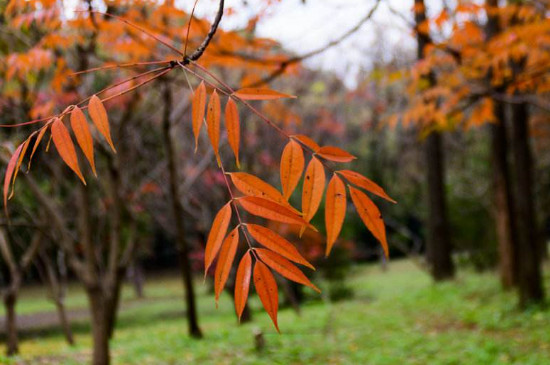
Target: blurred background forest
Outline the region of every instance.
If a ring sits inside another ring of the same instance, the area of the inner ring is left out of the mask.
[[[319,144],[342,147],[359,158],[345,165],[375,181],[398,203],[376,199],[385,222],[391,260],[386,260],[382,249],[350,204],[341,235],[329,257],[325,258],[324,215],[320,212],[311,220],[321,232],[306,231],[302,239],[294,228],[270,222],[270,227],[290,239],[317,269],[308,277],[323,290],[321,295],[280,278],[280,336],[276,333],[256,296],[252,295],[239,325],[233,310],[234,270],[216,310],[212,269],[202,284],[204,249],[214,216],[229,197],[205,132],[200,138],[197,153],[191,123],[191,94],[200,81],[191,74],[177,70],[147,83],[148,78],[159,74],[157,62],[177,59],[165,46],[117,18],[72,10],[101,11],[124,18],[181,49],[195,50],[208,32],[219,1],[202,0],[189,26],[193,1],[109,1],[0,0],[0,156],[4,169],[19,144],[52,115],[98,92],[106,99],[116,155],[105,142],[95,142],[97,179],[79,154],[87,187],[68,169],[46,137],[33,154],[32,166],[24,159],[9,207],[10,218],[0,218],[0,363],[17,364],[107,364],[268,363],[401,364],[550,364],[550,263],[550,4],[545,0],[407,0],[330,1],[323,5],[335,13],[355,14],[356,19],[336,22],[310,42],[301,33],[287,46],[297,14],[316,15],[314,0],[284,0],[226,1],[221,27],[198,63],[235,88],[264,86],[299,97],[253,104],[287,133],[306,135]],[[240,165],[279,189],[279,159],[286,143],[255,114],[242,110]],[[220,148],[225,166],[238,171],[225,138]],[[300,194],[294,193],[289,202],[300,207]]]

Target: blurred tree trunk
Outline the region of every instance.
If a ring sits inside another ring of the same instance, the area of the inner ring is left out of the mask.
[[[198,338],[202,338],[202,332],[198,323],[198,318],[190,258],[189,257],[189,247],[185,236],[184,217],[183,207],[181,205],[178,186],[178,169],[175,145],[171,135],[171,127],[170,114],[172,110],[173,98],[169,84],[165,81],[163,94],[164,102],[163,129],[164,144],[166,148],[166,156],[168,161],[168,165],[170,198],[175,227],[176,227],[176,242],[185,290],[186,310],[189,334],[193,337]]]
[[[104,291],[99,285],[94,287],[86,287],[86,291],[88,295],[90,306],[93,344],[92,365],[107,365],[110,363],[109,342],[109,327],[107,317],[106,301],[104,295]]]
[[[69,319],[68,318],[64,301],[65,291],[64,283],[58,279],[53,265],[50,258],[44,250],[40,250],[39,256],[44,267],[45,272],[41,273],[43,277],[43,280],[47,282],[51,297],[55,304],[62,329],[66,340],[69,345],[74,345],[74,338]]]
[[[518,264],[518,282],[520,307],[524,308],[531,303],[542,303],[544,299],[544,293],[542,277],[541,246],[538,238],[534,205],[533,182],[533,161],[530,148],[529,121],[529,112],[526,102],[512,105],[512,115],[513,127],[512,140],[514,163],[515,203],[519,250],[517,254]]]
[[[538,234],[534,200],[534,166],[530,143],[529,120],[530,115],[527,102],[511,104],[512,138],[513,171],[512,178],[514,189],[514,203],[518,250],[517,254],[519,301],[519,307],[524,308],[530,304],[539,304],[544,302],[544,292],[542,274],[542,247]],[[525,67],[525,59],[512,61],[513,80]],[[516,13],[511,20],[512,25],[522,22],[520,15]],[[516,0],[509,3],[523,4],[524,0]],[[515,95],[521,95],[519,91]]]
[[[18,347],[18,339],[16,319],[16,314],[15,307],[17,299],[17,295],[14,291],[10,290],[4,297],[4,303],[6,314],[6,341],[7,350],[6,351],[7,356],[12,356],[17,354],[19,350]]]
[[[518,251],[515,226],[513,201],[508,166],[509,166],[508,155],[509,151],[506,127],[506,116],[504,103],[493,99],[495,123],[489,124],[488,128],[491,140],[491,162],[493,170],[494,212],[495,225],[498,244],[500,278],[502,286],[507,289],[516,285],[518,275],[516,257]],[[488,40],[497,35],[501,30],[498,13],[494,12],[498,9],[498,0],[485,0],[488,8],[488,19],[486,29],[486,39]]]
[[[38,250],[42,237],[40,233],[35,233],[30,244],[25,250],[20,259],[15,258],[12,251],[5,231],[0,228],[0,256],[3,260],[8,268],[10,278],[6,289],[2,291],[3,300],[6,313],[6,346],[6,352],[7,356],[12,356],[18,354],[18,336],[17,329],[16,306],[17,300],[24,273],[30,265],[34,258]]]
[[[428,202],[427,243],[427,258],[433,278],[437,281],[452,279],[454,275],[454,265],[452,259],[452,246],[450,238],[445,197],[444,168],[444,157],[441,132],[432,131],[425,140],[425,158],[427,173],[427,198]],[[424,0],[414,0],[415,20],[418,46],[417,53],[418,60],[422,60],[425,56],[425,48],[432,42],[429,35],[421,31],[421,26],[426,20],[426,13]],[[435,76],[431,73],[426,77],[430,85],[435,84]]]

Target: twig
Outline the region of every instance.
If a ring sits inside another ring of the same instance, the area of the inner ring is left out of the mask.
[[[208,46],[210,42],[217,30],[220,22],[222,18],[224,9],[224,0],[220,0],[219,5],[218,11],[209,31],[206,37],[198,48],[189,56],[184,56],[184,64],[187,64],[192,61],[197,61],[202,55]]]
[[[190,30],[191,24],[193,19],[196,6],[199,0],[195,0],[190,16],[187,29],[184,46],[184,57],[186,56],[188,43],[189,39]]]

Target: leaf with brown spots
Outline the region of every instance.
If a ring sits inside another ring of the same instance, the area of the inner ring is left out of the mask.
[[[272,320],[278,332],[280,333],[277,320],[278,304],[278,289],[277,284],[272,274],[267,266],[259,260],[257,260],[254,266],[253,279],[256,291],[266,311]]]

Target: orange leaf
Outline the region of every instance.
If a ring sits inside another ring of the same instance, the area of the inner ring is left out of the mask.
[[[341,179],[335,174],[329,182],[326,195],[325,210],[325,217],[327,236],[327,242],[326,255],[328,256],[335,241],[340,233],[346,212],[346,191],[345,186]]]
[[[291,139],[284,149],[282,154],[280,168],[280,175],[284,198],[288,200],[295,189],[303,173],[305,163],[302,149],[299,144]]]
[[[93,95],[90,100],[88,106],[88,111],[93,122],[98,130],[100,134],[102,134],[107,141],[113,151],[117,153],[111,138],[110,129],[107,113],[103,104],[101,100],[95,95]]]
[[[89,162],[92,168],[94,175],[97,176],[95,167],[93,147],[93,140],[90,132],[89,127],[84,114],[76,105],[71,113],[70,120],[71,126],[75,135],[77,141],[85,156]]]
[[[262,262],[257,260],[254,266],[253,279],[256,291],[266,311],[272,320],[278,332],[280,332],[277,319],[278,305],[278,289],[277,284],[272,274],[267,266]]]
[[[252,224],[247,224],[246,227],[251,236],[259,243],[291,261],[301,264],[315,270],[315,269],[299,252],[294,245],[273,231],[260,225]]]
[[[32,159],[44,135],[48,129],[50,125],[50,122],[40,129],[40,130],[37,136],[30,155],[29,160],[28,169],[30,169]]]
[[[214,220],[208,237],[206,246],[205,251],[205,277],[209,268],[216,256],[221,246],[224,237],[227,231],[230,221],[232,212],[230,203],[227,203],[217,214]]]
[[[271,100],[283,98],[296,98],[296,96],[291,95],[278,92],[270,89],[264,88],[243,88],[233,93],[233,95],[243,100]]]
[[[197,151],[198,145],[198,141],[205,114],[206,100],[206,88],[203,80],[194,92],[192,104],[192,123],[193,131],[195,139],[195,152]]]
[[[235,307],[237,315],[240,320],[248,298],[252,267],[252,260],[250,252],[246,252],[243,256],[238,267],[235,279],[235,291],[234,295]]]
[[[219,149],[220,127],[220,119],[221,111],[220,100],[216,90],[215,89],[211,96],[210,100],[208,104],[207,119],[207,129],[210,140],[219,165],[221,165],[221,161],[219,155]]]
[[[17,162],[21,153],[24,144],[20,144],[17,148],[11,157],[8,163],[4,179],[3,192],[4,209],[7,217],[8,215],[7,204],[9,188],[15,168]]]
[[[303,186],[302,197],[302,210],[305,221],[309,222],[316,213],[321,202],[326,181],[324,168],[321,162],[314,157],[313,157],[307,167]]]
[[[261,179],[253,175],[242,172],[236,172],[234,173],[229,173],[233,183],[238,190],[245,195],[265,198],[278,203],[292,210],[295,210],[284,198],[280,192],[277,189]]]
[[[369,179],[358,173],[350,170],[341,170],[336,172],[343,176],[351,183],[385,199],[393,203],[397,202],[390,197],[389,197],[383,189],[378,185]]]
[[[232,267],[233,261],[238,247],[239,239],[239,226],[238,228],[233,229],[225,239],[222,246],[217,264],[215,274],[215,297],[217,302],[226,282]]]
[[[69,132],[60,119],[56,118],[51,127],[51,132],[54,144],[58,152],[63,160],[77,175],[86,186],[86,183],[79,167],[78,161],[75,148],[70,136]]]
[[[309,137],[304,135],[293,135],[292,138],[297,140],[309,148],[314,152],[317,152],[320,148],[320,146],[314,141]]]
[[[337,147],[329,146],[323,146],[315,153],[327,160],[338,162],[348,162],[353,160],[357,158],[356,157],[341,149]]]
[[[12,181],[12,185],[14,185],[23,160],[29,145],[32,135],[23,142],[23,146],[16,164]],[[12,192],[10,196],[13,195],[14,191],[12,188]]]
[[[267,265],[280,274],[288,279],[307,286],[313,289],[318,292],[321,290],[315,286],[296,266],[286,259],[280,255],[269,250],[260,248],[254,248],[255,252],[257,253],[259,258]]]
[[[229,98],[225,109],[225,121],[226,125],[228,142],[235,155],[237,167],[240,168],[239,155],[240,133],[240,128],[239,115],[236,103],[234,102],[232,98]]]
[[[237,200],[245,210],[254,215],[271,220],[289,224],[302,225],[307,225],[311,227],[304,219],[288,208],[270,200],[263,198],[251,196],[239,198]]]
[[[359,190],[352,187],[353,186],[349,186],[351,197],[354,205],[358,213],[365,225],[371,232],[376,239],[380,242],[384,250],[386,257],[389,257],[389,252],[386,237],[385,226],[383,220],[382,220],[380,211],[368,196]]]

